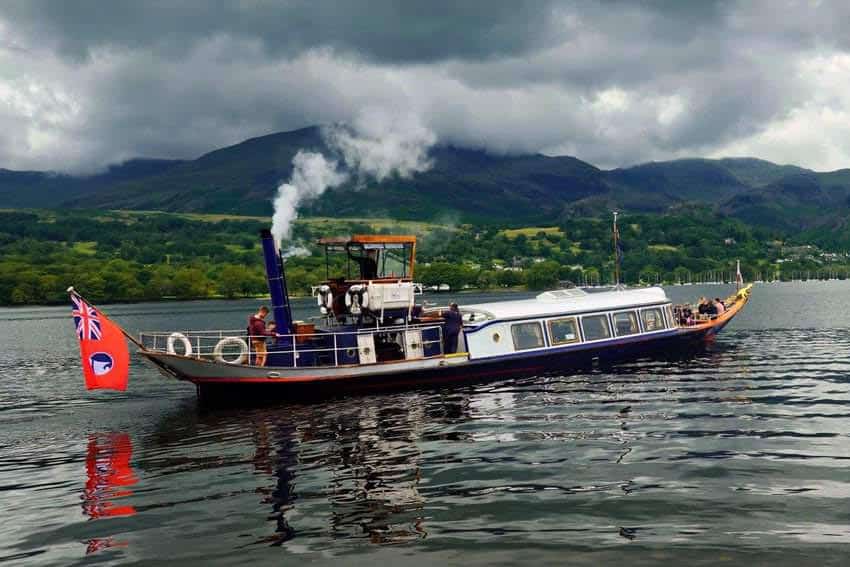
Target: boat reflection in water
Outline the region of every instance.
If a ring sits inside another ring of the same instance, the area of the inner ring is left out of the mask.
[[[255,472],[270,473],[275,477],[275,485],[259,490],[267,496],[263,501],[272,507],[271,519],[276,523],[275,534],[259,541],[280,545],[300,535],[298,523],[288,517],[307,518],[314,529],[317,518],[312,512],[297,511],[298,506],[314,509],[316,493],[304,494],[295,487],[316,487],[323,493],[318,507],[326,513],[319,530],[331,530],[324,536],[334,538],[367,538],[375,544],[394,543],[426,537],[423,512],[424,498],[420,493],[422,454],[417,442],[421,440],[427,417],[422,407],[412,404],[406,407],[347,404],[345,410],[329,416],[320,411],[291,412],[292,408],[283,409],[290,418],[283,421],[275,410],[264,411],[254,422],[252,437],[256,445],[253,461]]]
[[[206,537],[212,554],[236,552],[264,559],[264,547],[310,557],[340,556],[395,544],[431,545],[439,541],[460,545],[503,534],[534,538],[629,538],[641,521],[631,512],[589,520],[580,509],[657,484],[646,471],[645,454],[635,459],[633,454],[647,436],[646,421],[663,428],[674,413],[657,400],[680,396],[690,401],[695,383],[704,383],[706,395],[719,402],[748,384],[737,382],[731,391],[714,376],[719,354],[707,352],[682,360],[636,362],[573,377],[546,375],[515,379],[506,384],[480,384],[452,389],[423,389],[374,395],[236,408],[214,408],[189,400],[158,423],[153,434],[143,435],[138,467],[144,471],[145,487],[132,501],[140,511],[133,524],[146,528],[133,539],[133,547],[155,544],[177,556],[185,550],[184,525],[197,530],[193,537]],[[675,435],[669,449],[676,455],[681,443]],[[679,469],[677,463],[660,474]]]
[[[132,452],[132,442],[128,433],[96,433],[89,436],[86,459],[86,482],[81,499],[83,514],[93,520],[104,518],[136,515],[135,507],[128,504],[122,505],[116,502],[133,494],[129,488],[138,482],[130,463]],[[127,544],[109,538],[94,538],[87,541],[87,554],[109,547],[122,547]]]

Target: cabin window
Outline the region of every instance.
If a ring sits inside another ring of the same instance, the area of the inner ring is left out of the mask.
[[[567,318],[563,319],[552,320],[548,321],[550,340],[553,345],[567,344],[577,342],[580,340],[577,323],[575,318]]]
[[[642,310],[642,315],[644,330],[648,332],[653,331],[661,330],[665,328],[665,325],[661,309],[657,308],[653,308],[649,309]]]
[[[539,322],[530,322],[528,323],[520,323],[512,325],[511,329],[515,350],[523,350],[536,348],[540,348],[545,346],[542,327]]]
[[[665,307],[665,311],[667,318],[668,325],[672,326],[676,326],[674,323],[675,320],[673,315],[672,306],[670,305],[666,305]]]
[[[382,262],[381,269],[379,273],[380,277],[397,277],[402,278],[407,276],[407,263],[408,253],[407,248],[400,245],[386,245],[382,255]]]
[[[631,311],[621,312],[613,314],[614,327],[617,336],[623,336],[635,334],[639,332],[637,317],[635,312]]]
[[[590,341],[605,339],[611,337],[610,327],[607,315],[595,315],[591,316],[582,317],[582,329],[584,334],[585,340]]]

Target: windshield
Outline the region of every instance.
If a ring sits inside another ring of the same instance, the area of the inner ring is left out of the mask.
[[[369,280],[387,278],[410,278],[412,271],[412,259],[413,247],[412,243],[361,243],[353,242],[342,246],[326,246],[326,261],[328,269],[328,276],[342,268],[347,279]],[[344,266],[332,258],[341,258],[340,252],[345,252],[345,262]]]

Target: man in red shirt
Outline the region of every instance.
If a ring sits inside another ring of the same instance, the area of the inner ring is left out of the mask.
[[[265,306],[261,306],[256,314],[252,315],[249,319],[248,324],[248,333],[252,349],[255,354],[255,366],[265,366],[267,356],[266,339],[265,337],[271,334],[266,328],[265,317],[269,314],[269,309]]]

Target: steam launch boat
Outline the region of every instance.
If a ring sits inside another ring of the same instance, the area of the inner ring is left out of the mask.
[[[323,239],[329,278],[314,287],[317,315],[309,322],[293,321],[282,258],[269,231],[262,231],[261,237],[276,331],[269,336],[251,337],[246,330],[160,333],[141,333],[138,343],[141,354],[167,376],[196,384],[200,396],[237,394],[329,390],[373,389],[412,383],[434,383],[569,370],[586,367],[596,362],[633,358],[656,352],[674,353],[712,338],[748,303],[751,286],[747,286],[726,300],[726,310],[720,315],[693,319],[681,305],[674,307],[662,288],[622,289],[591,294],[576,288],[547,291],[533,298],[460,306],[461,329],[457,335],[445,316],[447,310],[418,304],[421,287],[413,282],[417,239],[413,236],[364,235]],[[257,365],[256,341],[267,341],[266,365]],[[331,267],[345,266],[346,276],[330,277]],[[447,352],[446,345],[456,343],[456,352]]]

